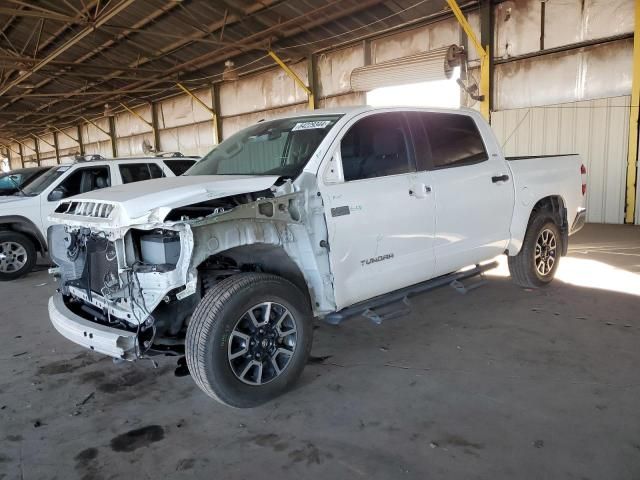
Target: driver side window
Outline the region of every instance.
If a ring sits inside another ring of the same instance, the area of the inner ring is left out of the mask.
[[[68,176],[49,194],[49,201],[57,201],[66,198],[98,189],[109,187],[111,184],[109,167],[104,166],[92,167],[80,168],[73,172]]]
[[[375,114],[368,116],[354,124],[343,138],[341,142],[341,154],[345,181],[351,181],[370,178],[402,174],[417,171],[409,153],[410,145],[404,113],[399,112]]]

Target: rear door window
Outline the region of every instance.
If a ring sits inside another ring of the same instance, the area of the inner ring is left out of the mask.
[[[123,183],[126,184],[163,177],[164,174],[159,166],[154,163],[136,163],[134,164],[121,164],[119,168]]]
[[[165,165],[169,168],[174,175],[179,176],[186,172],[186,171],[197,162],[194,160],[178,159],[180,160],[164,160]]]
[[[434,168],[452,167],[476,163],[487,160],[488,157],[482,137],[473,119],[466,115],[430,112],[421,113],[430,146],[432,159]]]

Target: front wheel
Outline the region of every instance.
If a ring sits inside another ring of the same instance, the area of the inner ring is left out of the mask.
[[[36,262],[37,251],[33,243],[27,236],[20,233],[12,231],[0,231],[0,281],[8,281],[16,279],[26,274],[31,271]]]
[[[551,217],[539,212],[530,223],[526,233],[522,247],[518,255],[508,257],[509,271],[514,282],[522,287],[535,288],[546,286],[553,280],[558,266],[562,249],[562,237],[558,227]]]
[[[207,292],[193,313],[186,335],[186,358],[189,369],[197,385],[208,395],[226,405],[241,408],[257,406],[276,397],[288,389],[300,376],[308,358],[312,342],[312,315],[307,297],[294,285],[281,277],[259,273],[242,273],[223,280]]]

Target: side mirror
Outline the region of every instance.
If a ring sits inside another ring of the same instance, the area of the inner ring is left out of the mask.
[[[65,192],[64,188],[60,187],[57,187],[49,194],[48,199],[50,201],[57,201],[62,200],[65,196]]]

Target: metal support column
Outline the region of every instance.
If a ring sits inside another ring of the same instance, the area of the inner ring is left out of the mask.
[[[85,154],[84,143],[82,133],[82,126],[78,124],[77,129],[77,136],[78,136],[77,140],[74,140],[78,143],[80,150],[80,155],[84,155]],[[73,137],[69,137],[72,138],[73,140]],[[63,133],[65,132],[60,132]]]
[[[109,136],[111,140],[112,152],[112,157],[115,158],[118,156],[117,141],[115,123],[115,116],[108,116],[109,126]]]
[[[490,78],[491,74],[490,49],[490,43],[483,46],[480,40],[478,39],[455,0],[446,0],[453,13],[477,52],[480,59],[480,89],[479,93],[483,97],[480,106],[480,110],[485,119],[490,122],[490,101],[491,83]]]
[[[56,163],[59,164],[61,163],[59,147],[58,134],[58,132],[54,131],[53,133],[52,131],[54,146],[56,159]]]
[[[640,110],[640,5],[640,0],[635,0],[635,20],[634,39],[633,56],[632,81],[631,104],[629,122],[628,149],[625,204],[625,223],[633,225],[635,218],[636,194],[636,188],[638,157],[638,125]]]
[[[34,143],[35,150],[37,163],[39,167],[41,164],[41,160],[39,144],[39,140],[37,136],[33,135]]]
[[[312,91],[297,75],[297,74],[286,65],[275,52],[269,50],[268,53],[271,57],[295,82],[301,88],[305,91],[308,97],[308,105],[310,110],[315,109],[315,102],[314,95]],[[308,80],[312,83],[312,78]]]
[[[309,90],[314,93],[317,89],[316,86],[318,85],[317,70],[317,55],[312,54],[307,57],[308,75]],[[309,109],[315,109],[315,97],[312,93],[309,98]]]
[[[211,85],[213,112],[221,112],[220,91],[220,83],[216,83]],[[214,139],[215,143],[217,144],[221,142],[223,138],[222,125],[222,118],[217,114],[214,120],[214,128],[215,132]]]
[[[26,167],[25,166],[24,161],[23,148],[21,143],[18,143],[20,160],[22,168]]]
[[[154,148],[157,153],[161,151],[159,126],[158,119],[158,104],[154,102],[150,103],[151,108],[152,122],[152,126],[154,137]]]

